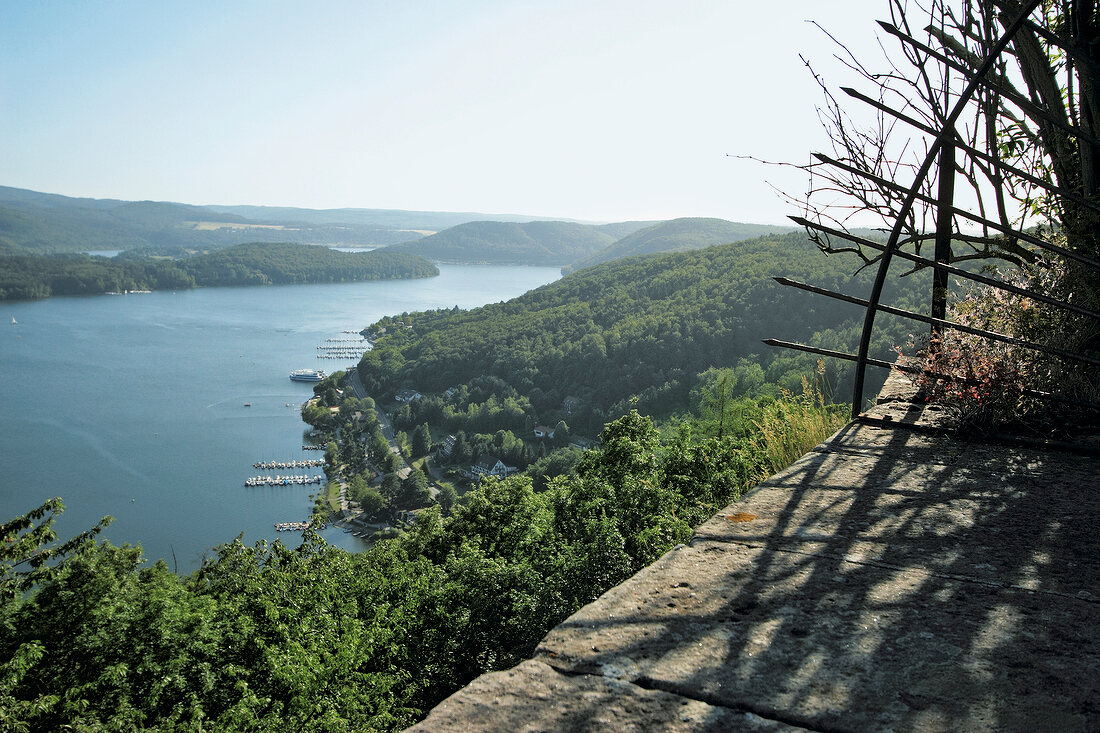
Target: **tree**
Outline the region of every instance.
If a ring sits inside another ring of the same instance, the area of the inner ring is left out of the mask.
[[[449,484],[442,484],[436,499],[444,516],[450,516],[458,499],[457,493],[453,487]]]
[[[394,500],[394,506],[403,509],[412,509],[426,506],[431,503],[431,496],[428,486],[428,481],[422,472],[413,470],[401,483],[400,490]]]
[[[947,256],[954,261],[994,257],[1018,263],[1034,260],[1033,241],[1018,231],[1035,225],[1064,232],[1069,249],[1093,256],[1100,252],[1100,87],[1096,78],[1100,53],[1100,17],[1095,2],[1080,0],[1042,3],[1013,0],[934,0],[927,11],[914,10],[897,0],[890,3],[891,23],[881,24],[899,49],[881,69],[870,69],[865,61],[850,56],[848,65],[870,83],[872,94],[843,89],[876,109],[875,121],[861,126],[818,77],[826,96],[821,115],[834,150],[806,167],[812,175],[804,205],[812,237],[825,252],[856,251],[868,263],[880,258],[849,237],[845,222],[854,219],[863,225],[876,219],[886,228],[901,227],[900,243],[920,253],[922,246],[948,239],[964,248]],[[907,182],[932,162],[938,148],[938,172],[923,176],[915,205],[906,209]],[[974,214],[936,206],[945,193],[955,201],[972,199]],[[1007,50],[988,65],[1001,35],[1015,29]],[[958,105],[975,75],[982,78],[964,104]],[[968,191],[951,193],[957,178]],[[832,239],[839,230],[843,244]]]
[[[395,473],[388,473],[383,479],[380,486],[380,494],[392,504],[396,500],[401,491],[402,483],[400,478]]]
[[[34,586],[56,576],[65,564],[67,557],[73,553],[82,545],[96,536],[113,521],[112,517],[105,517],[93,527],[57,546],[50,546],[58,537],[53,527],[54,520],[64,511],[64,505],[60,498],[55,497],[24,514],[0,524],[0,604],[30,590]]]
[[[412,435],[411,450],[413,456],[421,456],[426,455],[431,451],[432,439],[428,425],[426,423],[422,423],[415,428]]]
[[[472,460],[471,451],[465,431],[458,431],[455,436],[455,442],[451,454],[451,459],[453,463],[468,463]]]
[[[360,494],[357,500],[366,517],[373,519],[377,517],[385,508],[387,502],[377,488],[369,487]]]

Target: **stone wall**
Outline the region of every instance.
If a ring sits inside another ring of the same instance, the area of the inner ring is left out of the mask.
[[[1096,528],[1100,512],[1100,458],[1095,454],[967,440],[935,429],[940,416],[910,401],[906,382],[892,378],[867,420],[856,421],[698,528],[693,538],[551,630],[531,659],[508,671],[484,675],[440,704],[412,731],[516,731],[923,730],[1100,730],[1100,550]]]

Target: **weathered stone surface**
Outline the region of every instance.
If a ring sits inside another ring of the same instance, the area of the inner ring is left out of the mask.
[[[565,675],[540,662],[528,660],[507,671],[484,675],[436,707],[427,718],[409,731],[504,731],[522,733],[574,731],[578,733],[589,731],[624,733],[658,731],[693,733],[736,731],[771,732],[801,730],[765,719],[748,712],[739,712],[655,690],[649,690],[620,680],[588,675]]]
[[[942,575],[1059,594],[1100,598],[1100,555],[1097,551],[1095,521],[1100,515],[1100,476],[1096,475],[1097,460],[1067,453],[948,441],[935,456],[928,456],[927,439],[904,430],[888,430],[852,425],[786,470],[774,476],[740,502],[728,507],[696,530],[696,539],[744,543],[776,550],[817,554],[895,566],[915,566]],[[756,518],[746,523],[729,520],[739,512],[754,513]],[[882,449],[867,446],[889,439],[893,442]]]
[[[537,657],[560,669],[631,681],[689,697],[814,729],[883,730],[1086,730],[1096,719],[1092,705],[1100,699],[1100,648],[1093,632],[1100,623],[1100,605],[1076,599],[943,577],[918,568],[896,569],[824,556],[702,540],[673,552],[555,628],[538,648]]]
[[[943,417],[906,400],[907,383],[893,377],[870,416],[886,422],[852,424],[701,526],[693,539],[569,618],[546,636],[532,660],[509,672],[484,676],[433,711],[423,730],[700,730],[788,724],[815,730],[877,730],[1100,731],[1100,457],[1078,453],[977,442],[921,431]]]

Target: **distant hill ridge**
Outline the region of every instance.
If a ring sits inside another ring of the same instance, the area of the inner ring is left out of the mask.
[[[616,238],[595,226],[561,221],[539,221],[523,223],[491,221],[479,221],[459,225],[415,241],[393,246],[389,249],[417,254],[432,260],[455,262],[489,262],[501,264],[562,265],[587,256],[614,243]]]
[[[0,185],[0,254],[33,254],[75,252],[91,250],[131,250],[136,248],[211,250],[265,238],[265,241],[380,246],[410,241],[425,233],[472,221],[490,219],[529,222],[541,217],[517,215],[345,208],[325,210],[288,207],[195,205],[167,202],[79,198]],[[624,227],[633,231],[631,223],[609,225],[613,240]]]
[[[796,227],[789,227],[738,223],[716,218],[686,217],[660,222],[626,235],[613,244],[585,258],[573,262],[562,268],[562,273],[566,274],[600,263],[628,256],[693,250],[720,244],[725,244],[761,236],[781,234],[794,231]]]
[[[0,186],[0,255],[65,253],[95,250],[126,250],[135,258],[154,255],[173,257],[256,241],[365,246],[388,246],[439,261],[560,266],[566,272],[626,256],[688,250],[793,230],[789,227],[734,223],[720,219],[685,218],[668,221],[632,221],[595,224],[513,215],[348,208],[320,210],[294,207],[194,205],[170,202],[80,198]]]

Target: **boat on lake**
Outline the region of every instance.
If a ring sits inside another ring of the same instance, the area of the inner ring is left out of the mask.
[[[289,378],[294,381],[307,382],[321,382],[327,375],[323,370],[313,369],[299,369],[291,372]]]

